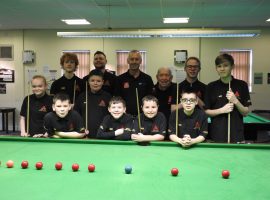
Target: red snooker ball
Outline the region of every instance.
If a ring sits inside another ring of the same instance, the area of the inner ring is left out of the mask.
[[[180,171],[176,168],[172,168],[171,171],[172,176],[177,176],[179,172]]]
[[[230,172],[227,170],[223,170],[222,172],[222,176],[224,179],[228,179],[230,175]]]
[[[28,161],[23,161],[22,160],[21,167],[24,169],[28,168],[28,163],[29,165]]]
[[[74,172],[79,170],[79,165],[76,163],[72,165],[72,169]]]
[[[61,170],[62,168],[62,163],[61,162],[57,162],[55,165],[56,170]]]
[[[43,163],[41,162],[37,162],[36,165],[35,165],[37,170],[38,170],[42,169],[43,165]]]
[[[90,172],[94,172],[95,170],[95,165],[93,164],[89,164],[88,167],[88,171]]]
[[[12,160],[8,160],[6,163],[7,168],[12,168],[14,166],[14,162]]]

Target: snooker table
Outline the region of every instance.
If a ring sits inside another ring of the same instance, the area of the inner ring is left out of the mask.
[[[71,200],[96,199],[100,200],[115,199],[141,200],[148,199],[158,200],[187,199],[213,199],[217,200],[224,199],[253,199],[270,199],[270,145],[240,144],[224,144],[202,143],[188,149],[184,149],[172,142],[152,142],[147,146],[141,146],[131,141],[110,141],[106,140],[68,139],[25,138],[17,137],[0,137],[0,159],[2,163],[0,170],[0,199],[7,200],[30,200],[50,199],[61,200]],[[231,174],[229,179],[222,179],[221,174],[222,169],[228,169]],[[132,174],[125,174],[124,167],[127,163],[133,166]],[[96,167],[95,172],[89,174],[87,167],[89,163],[94,163]],[[29,165],[28,169],[22,169],[20,165],[22,160],[29,160]],[[172,176],[169,171],[176,166],[180,171],[178,176]],[[36,170],[34,166],[37,161],[42,161],[44,165],[42,170]],[[53,167],[57,161],[62,161],[63,169],[58,171]],[[81,166],[78,172],[73,172],[71,168],[72,163],[77,163]],[[15,164],[13,168],[7,168],[5,164],[7,160],[13,160]]]

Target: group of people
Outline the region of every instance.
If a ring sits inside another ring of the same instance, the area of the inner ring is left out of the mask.
[[[201,69],[201,64],[199,59],[195,57],[189,57],[185,63],[186,79],[178,85],[172,82],[173,76],[170,68],[164,67],[158,69],[156,77],[158,82],[154,85],[151,77],[140,70],[142,59],[140,52],[132,49],[129,53],[127,60],[129,67],[128,71],[117,77],[105,69],[107,61],[106,56],[102,51],[96,51],[93,63],[95,67],[88,75],[81,79],[74,74],[79,64],[77,56],[71,53],[65,53],[59,61],[64,71],[64,75],[53,83],[50,90],[50,95],[46,94],[47,85],[45,77],[38,75],[33,77],[31,82],[33,94],[26,96],[23,102],[20,115],[21,136],[67,138],[81,138],[85,137],[103,139],[130,140],[138,142],[145,142],[169,139],[185,147],[202,142],[210,134],[210,139],[216,142],[226,142],[229,136],[232,142],[244,142],[244,135],[243,116],[248,114],[251,103],[247,84],[243,81],[234,78],[231,74],[234,64],[233,57],[227,54],[218,55],[215,61],[216,69],[220,79],[206,85],[198,80],[198,74]],[[208,117],[211,117],[211,124],[208,128]]]

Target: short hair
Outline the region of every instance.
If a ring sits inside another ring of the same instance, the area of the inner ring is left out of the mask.
[[[186,68],[187,66],[187,62],[190,60],[196,60],[197,64],[198,62],[198,67],[201,68],[201,63],[199,58],[193,56],[191,57],[190,57],[186,60],[185,65]]]
[[[128,59],[129,59],[131,54],[139,54],[141,58],[142,60],[142,58],[141,54],[139,50],[131,50],[128,54]]]
[[[229,62],[232,67],[234,64],[234,60],[232,56],[226,53],[225,53],[223,54],[222,54],[216,57],[215,61],[215,65],[217,66],[225,62],[225,61]]]
[[[75,63],[75,71],[77,70],[79,62],[77,55],[73,53],[65,53],[61,56],[60,61],[61,66],[63,66],[66,59],[67,60],[73,60]]]
[[[55,104],[57,100],[60,100],[61,102],[65,101],[69,101],[67,102],[71,103],[69,95],[65,93],[56,93],[58,94],[54,95],[53,100],[53,104]]]
[[[97,69],[94,69],[90,71],[88,79],[89,81],[90,77],[95,76],[100,76],[103,80],[104,76],[104,75],[101,70]]]
[[[197,99],[197,92],[192,88],[187,88],[183,90],[182,89],[181,96],[183,96],[183,94],[195,94],[195,95]]]
[[[37,79],[42,79],[45,85],[47,85],[47,82],[45,77],[41,75],[36,75],[32,77],[32,80]]]
[[[172,72],[170,68],[168,67],[160,67],[157,72],[157,75],[159,75],[160,71],[163,69],[168,70],[170,76],[172,76]]]
[[[98,54],[100,54],[104,56],[106,59],[106,56],[104,52],[100,51],[96,51],[94,54],[94,56]]]
[[[156,102],[156,103],[159,107],[159,102],[157,98],[155,96],[151,95],[148,95],[142,98],[142,106],[143,106],[145,101],[152,101]]]
[[[110,99],[109,103],[108,107],[109,107],[114,104],[122,103],[124,107],[126,107],[126,103],[122,97],[118,96],[114,96]]]

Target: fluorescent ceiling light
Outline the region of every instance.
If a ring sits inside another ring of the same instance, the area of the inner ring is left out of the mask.
[[[189,19],[190,18],[163,18],[163,23],[188,23]]]
[[[117,30],[113,31],[87,32],[57,32],[57,36],[60,37],[86,38],[189,38],[196,37],[194,38],[205,37],[211,38],[216,37],[254,37],[260,35],[260,30],[208,30],[202,29],[204,30],[198,29],[194,30],[176,29],[158,29],[156,30],[135,30],[123,31]]]
[[[265,21],[270,22],[270,18]]]
[[[64,19],[60,20],[62,21],[69,25],[86,25],[91,23],[89,22],[85,19]]]

